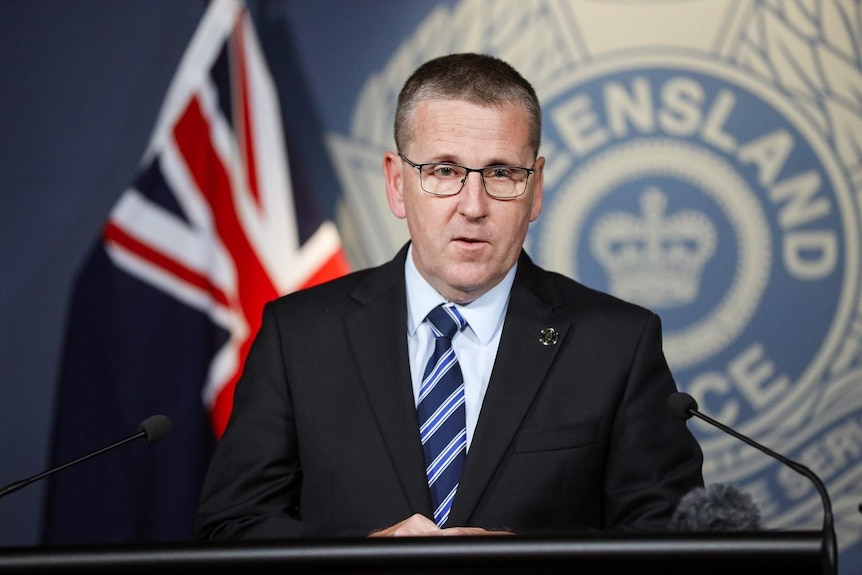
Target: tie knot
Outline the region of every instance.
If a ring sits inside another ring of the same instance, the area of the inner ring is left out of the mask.
[[[466,320],[462,317],[455,307],[451,305],[442,304],[435,308],[428,314],[426,319],[430,322],[436,337],[443,337],[450,339],[459,331],[464,328],[467,324]]]

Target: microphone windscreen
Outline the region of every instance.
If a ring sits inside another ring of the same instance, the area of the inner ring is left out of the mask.
[[[741,491],[730,485],[720,483],[711,485],[706,488],[697,488],[684,496],[677,507],[669,525],[670,531],[693,532],[755,531],[761,529],[761,518],[759,509],[749,494]]]
[[[138,431],[144,431],[146,442],[152,442],[157,441],[165,437],[172,430],[172,422],[167,416],[161,415],[153,415],[144,420],[139,426]]]
[[[691,410],[697,410],[698,406],[697,402],[691,395],[681,392],[677,392],[670,395],[667,400],[667,407],[672,416],[680,420],[686,420],[692,417]]]

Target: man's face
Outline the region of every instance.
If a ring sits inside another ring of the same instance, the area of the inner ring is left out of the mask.
[[[419,272],[446,299],[465,304],[481,296],[501,281],[517,260],[530,223],[540,215],[542,203],[542,172],[544,157],[535,161],[535,172],[528,177],[526,194],[512,200],[497,200],[486,194],[479,173],[470,173],[461,192],[454,196],[442,197],[432,196],[421,189],[418,170],[408,165],[396,154],[389,152],[384,159],[388,202],[396,217],[406,218],[412,242],[414,262]],[[534,157],[529,144],[529,121],[527,112],[521,107],[513,104],[500,107],[486,107],[459,100],[427,100],[420,103],[414,114],[414,137],[402,151],[413,163],[450,162],[473,168],[502,164],[526,167],[533,167]]]

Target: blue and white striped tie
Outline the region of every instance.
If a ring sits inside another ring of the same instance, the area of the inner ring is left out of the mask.
[[[426,318],[430,323],[435,336],[434,350],[426,366],[420,390],[417,409],[420,426],[420,434],[426,461],[426,470],[434,511],[434,522],[441,527],[448,518],[466,456],[466,429],[464,380],[452,344],[452,337],[467,324],[454,306],[439,305],[430,312]]]

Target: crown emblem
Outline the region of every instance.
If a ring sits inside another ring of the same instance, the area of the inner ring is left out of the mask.
[[[623,212],[610,212],[598,221],[591,234],[591,251],[608,274],[611,292],[620,297],[653,307],[677,307],[693,301],[698,294],[703,267],[713,254],[716,246],[716,233],[713,225],[703,213],[688,210],[666,215],[667,197],[660,189],[651,186],[640,196],[641,217]]]

